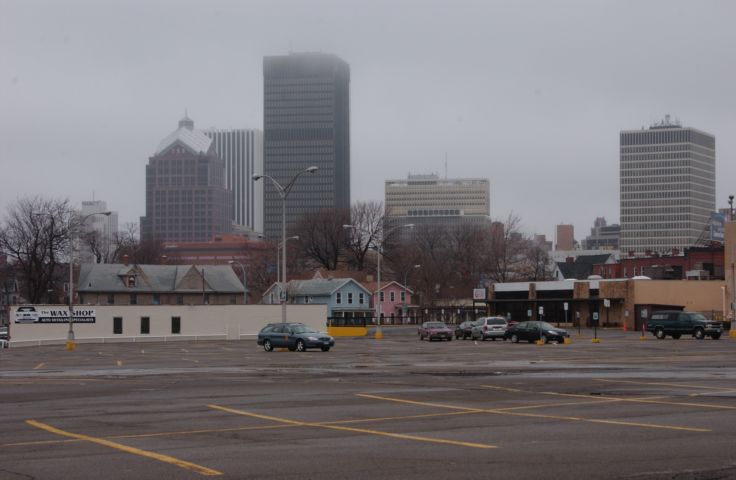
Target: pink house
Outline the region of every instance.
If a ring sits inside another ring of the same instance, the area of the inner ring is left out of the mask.
[[[381,283],[380,297],[381,307],[381,314],[383,319],[383,323],[393,324],[394,323],[409,323],[405,317],[415,317],[418,306],[412,303],[413,297],[413,291],[395,281],[390,281],[385,283]],[[369,291],[373,292],[371,299],[371,306],[375,312],[377,282],[364,282],[363,284]],[[407,313],[404,313],[402,307],[405,303],[407,307]]]

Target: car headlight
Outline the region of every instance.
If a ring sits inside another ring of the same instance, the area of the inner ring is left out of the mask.
[[[559,333],[555,331],[549,331],[546,333],[553,335],[558,335]]]
[[[308,338],[308,340],[313,341],[318,341],[318,338],[316,337],[311,336],[306,338]]]

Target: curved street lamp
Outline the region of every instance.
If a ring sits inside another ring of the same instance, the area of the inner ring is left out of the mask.
[[[255,182],[263,178],[267,178],[272,182],[278,193],[282,201],[282,243],[284,247],[282,250],[282,284],[281,288],[280,299],[282,306],[282,322],[286,323],[287,318],[286,311],[286,293],[285,289],[286,281],[286,250],[285,246],[286,242],[286,211],[285,207],[287,198],[297,179],[302,175],[306,173],[312,174],[318,170],[318,166],[311,166],[295,174],[287,184],[283,186],[271,176],[263,174],[259,175],[257,174],[252,177]]]
[[[76,225],[73,225],[71,218],[69,228],[71,233],[69,259],[69,326],[66,345],[66,350],[73,351],[76,347],[74,329],[73,331],[74,316],[74,292],[73,273],[75,236],[79,233],[78,230],[83,227],[86,220],[91,217],[97,215],[101,215],[108,216],[112,214],[111,210],[103,212],[95,212],[82,217]],[[34,215],[49,215],[53,219],[50,213],[42,212]]]
[[[375,301],[376,317],[376,325],[375,339],[380,340],[383,336],[381,326],[381,307],[382,307],[380,299],[381,283],[381,263],[383,239],[372,238],[371,240],[377,252],[377,285]],[[387,236],[394,231],[401,228],[406,228],[413,229],[415,225],[413,224],[406,224],[404,225],[399,225],[383,232],[383,237]],[[372,233],[353,225],[343,225],[343,229],[349,229],[357,231],[367,235]]]
[[[244,305],[247,304],[247,284],[246,271],[244,265],[238,261],[232,260],[228,260],[228,264],[232,265],[235,264],[239,266],[242,271],[243,277],[243,288],[244,286],[243,303]]]

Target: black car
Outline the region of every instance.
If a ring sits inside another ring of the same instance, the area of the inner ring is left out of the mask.
[[[325,333],[319,332],[302,323],[276,323],[274,324],[269,324],[260,331],[257,338],[257,344],[262,345],[265,351],[269,352],[276,348],[287,348],[291,351],[304,351],[311,348],[319,348],[326,353],[335,344],[334,338]]]
[[[664,339],[668,334],[675,339],[679,339],[683,334],[692,336],[699,340],[709,335],[712,339],[719,339],[723,330],[723,326],[720,322],[709,320],[700,313],[677,311],[663,311],[655,311],[646,323],[646,330],[654,334],[657,339]]]
[[[461,338],[466,339],[471,337],[472,329],[476,321],[464,321],[457,325],[454,332],[456,339],[460,339]]]
[[[540,321],[525,321],[509,327],[504,334],[504,338],[516,343],[520,341],[525,340],[530,343],[542,339],[545,343],[552,341],[563,342],[566,337],[569,337],[569,333],[563,329],[557,328],[546,322]]]

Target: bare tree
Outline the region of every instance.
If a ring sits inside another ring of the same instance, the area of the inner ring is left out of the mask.
[[[160,243],[153,241],[142,241],[139,235],[137,223],[126,223],[115,235],[112,242],[112,248],[110,254],[110,263],[116,262],[121,263],[125,261],[125,257],[127,254],[127,261],[131,263],[144,264],[158,264],[161,258],[162,250]]]
[[[59,290],[56,279],[57,268],[62,260],[69,260],[68,253],[72,235],[78,220],[68,200],[48,199],[36,196],[21,199],[9,207],[6,218],[0,230],[0,248],[18,268],[23,277],[22,293],[30,303],[39,303],[48,298],[48,291]]]
[[[351,219],[353,227],[350,232],[346,232],[348,235],[347,246],[348,262],[353,269],[360,271],[364,270],[366,266],[366,260],[369,249],[382,237],[384,221],[383,204],[380,202],[356,202],[351,209]]]
[[[317,264],[329,270],[336,270],[341,256],[345,248],[347,233],[342,226],[350,222],[349,211],[342,209],[324,209],[304,216],[297,225],[295,232],[300,237],[299,241],[305,255]]]
[[[498,283],[519,280],[521,267],[523,263],[526,246],[525,240],[519,229],[520,223],[520,218],[512,213],[507,218],[504,223],[494,222],[491,227],[490,246],[488,264],[489,269],[488,273],[491,280]]]

